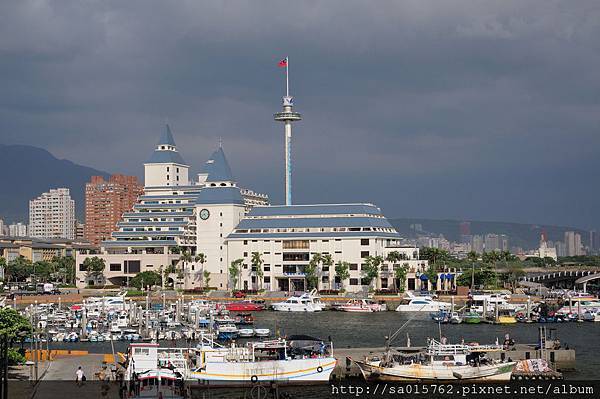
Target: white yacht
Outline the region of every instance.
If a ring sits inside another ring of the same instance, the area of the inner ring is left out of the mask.
[[[594,299],[571,297],[572,298],[567,298],[563,306],[556,313],[565,315],[570,314],[576,314],[580,313],[583,314],[587,312],[594,312],[592,313],[600,312],[600,300]]]
[[[121,292],[115,296],[99,297],[91,297],[85,300],[84,303],[85,308],[89,311],[93,311],[98,312],[102,311],[106,312],[111,311],[126,311],[129,307],[125,299],[126,292]]]
[[[379,303],[371,299],[350,299],[349,301],[339,307],[339,311],[365,313],[386,311],[387,307],[385,303]]]
[[[249,385],[259,382],[276,382],[280,384],[323,384],[328,383],[331,374],[336,364],[336,360],[333,356],[331,344],[327,345],[319,340],[314,340],[312,345],[308,345],[303,340],[299,346],[293,346],[293,341],[277,340],[258,342],[249,342],[246,346],[240,347],[233,344],[228,347],[221,346],[203,337],[202,344],[197,348],[196,367],[189,371],[187,381],[196,381],[200,384],[214,386],[240,386]]]
[[[445,311],[450,310],[452,305],[449,303],[434,300],[434,299],[429,296],[420,296],[418,297],[409,292],[408,297],[403,299],[396,309],[397,312],[434,312]]]
[[[313,312],[322,311],[324,308],[324,306],[320,300],[320,298],[316,293],[316,288],[309,293],[305,293],[300,296],[293,296],[282,302],[273,303],[272,306],[273,310],[277,311],[294,312]]]

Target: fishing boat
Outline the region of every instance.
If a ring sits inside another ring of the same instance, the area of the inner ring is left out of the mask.
[[[342,305],[338,307],[338,310],[348,312],[363,312],[365,313],[387,311],[387,307],[385,304],[379,303],[371,299],[350,299],[349,301]]]
[[[359,368],[365,380],[370,381],[458,381],[469,382],[492,381],[509,381],[516,362],[511,361],[500,362],[487,358],[486,353],[504,350],[501,345],[481,345],[443,344],[435,340],[430,340],[425,353],[415,354],[393,354],[389,351],[379,357],[364,361],[353,361]]]
[[[315,312],[324,310],[324,305],[322,304],[315,288],[311,292],[303,294],[299,296],[291,296],[286,301],[274,303],[271,305],[274,311],[297,312]]]
[[[251,300],[242,300],[242,301],[226,303],[225,306],[226,309],[231,312],[235,311],[236,312],[243,312],[260,311],[264,310],[264,304],[258,303]]]
[[[434,300],[431,296],[414,296],[412,293],[408,292],[407,297],[403,299],[396,309],[397,312],[432,312],[447,311],[451,309],[452,305],[453,304]]]
[[[203,337],[203,344],[197,350],[197,366],[188,373],[188,382],[197,381],[200,385],[221,386],[244,386],[259,383],[298,384],[327,384],[337,361],[333,356],[333,348],[320,340],[312,338],[314,345],[305,346],[304,341],[299,345],[294,345],[291,336],[289,341],[280,339],[258,342],[250,342],[241,347],[235,345],[223,346]]]
[[[126,362],[125,381],[129,398],[138,399],[145,398],[182,399],[184,395],[184,381],[189,369],[185,349],[173,348],[159,348],[158,344],[147,343],[145,344],[130,344]]]

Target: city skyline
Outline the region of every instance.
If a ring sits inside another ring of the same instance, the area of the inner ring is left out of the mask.
[[[592,182],[599,167],[597,125],[598,62],[591,54],[599,28],[592,22],[598,11],[584,4],[566,15],[558,5],[546,5],[540,15],[538,6],[510,2],[486,7],[458,2],[458,7],[426,4],[384,5],[385,13],[357,5],[346,17],[335,20],[337,6],[290,5],[304,24],[287,25],[273,17],[285,7],[274,3],[267,14],[258,16],[249,4],[233,10],[216,6],[165,7],[158,3],[151,15],[127,4],[27,8],[28,4],[2,5],[5,56],[0,62],[6,72],[0,79],[9,94],[1,106],[0,142],[32,144],[49,149],[55,156],[115,173],[140,176],[143,161],[165,118],[169,119],[193,170],[197,170],[222,136],[240,181],[270,195],[273,203],[284,203],[283,143],[280,126],[271,119],[283,93],[284,77],[276,62],[287,55],[294,60],[294,96],[305,120],[294,131],[294,202],[375,201],[390,217],[426,217],[434,219],[495,220],[594,228],[600,225],[600,216],[593,200],[600,194]],[[153,15],[160,15],[175,23],[155,25]],[[358,33],[353,26],[367,21],[377,21]],[[217,25],[210,19],[216,12],[222,17]],[[62,24],[43,24],[52,17]],[[127,24],[136,11],[136,24]]]

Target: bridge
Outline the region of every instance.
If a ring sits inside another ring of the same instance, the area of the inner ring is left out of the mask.
[[[541,284],[548,287],[565,288],[574,288],[579,284],[583,284],[583,290],[585,291],[588,282],[596,279],[600,279],[600,271],[596,270],[562,270],[562,271],[531,273],[521,279],[521,281],[532,283]]]

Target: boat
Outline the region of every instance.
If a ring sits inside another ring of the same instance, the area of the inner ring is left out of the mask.
[[[600,300],[594,299],[589,299],[586,297],[581,298],[569,298],[566,300],[566,304],[557,311],[558,314],[563,314],[563,315],[584,313],[589,310],[595,312],[600,311]]]
[[[254,329],[254,334],[256,337],[260,337],[265,338],[270,337],[271,333],[269,329],[263,328],[256,328],[258,329]]]
[[[125,311],[129,309],[129,304],[125,301],[126,291],[124,291],[119,293],[115,296],[99,297],[93,297],[87,298],[84,302],[83,306],[89,311],[99,312],[102,311],[106,312],[111,311]]]
[[[351,299],[344,304],[338,307],[337,310],[348,312],[367,312],[365,313],[375,312],[386,311],[387,307],[385,304],[379,303],[371,299]]]
[[[473,311],[469,311],[463,315],[463,322],[467,324],[477,324],[481,323],[481,319],[482,319],[481,315],[478,313]]]
[[[452,324],[459,324],[463,322],[463,317],[457,312],[452,312],[449,316],[449,323]]]
[[[230,340],[234,339],[238,337],[238,331],[237,327],[233,324],[224,324],[217,327],[217,335],[218,339],[223,340]]]
[[[251,300],[242,300],[242,301],[226,303],[225,307],[228,311],[242,312],[261,311],[265,309],[264,304],[258,303]]]
[[[254,329],[250,328],[242,328],[238,330],[238,336],[241,338],[249,338],[254,336]]]
[[[147,398],[180,399],[184,398],[184,381],[189,369],[186,350],[182,348],[159,348],[158,344],[150,343],[130,344],[126,360],[127,364],[125,375],[125,382],[129,398],[136,399]]]
[[[240,313],[242,314],[237,314],[234,319],[234,323],[237,325],[250,325],[254,324],[254,317],[249,313]]]
[[[291,336],[289,341],[281,339],[247,343],[246,346],[237,346],[233,344],[227,347],[221,346],[210,340],[203,338],[203,345],[197,349],[197,363],[195,368],[189,371],[187,378],[188,382],[197,381],[198,384],[214,386],[245,386],[260,383],[297,384],[327,384],[337,361],[333,356],[332,345],[327,345],[320,340],[313,338],[314,345],[307,348],[294,344]]]
[[[583,313],[582,318],[585,321],[600,322],[600,311],[587,310],[587,311]]]
[[[321,303],[320,298],[316,293],[318,292],[314,288],[311,292],[303,294],[299,296],[293,296],[289,297],[286,301],[274,303],[270,306],[276,311],[295,312],[315,312],[324,310],[324,305]]]
[[[470,382],[493,381],[509,381],[516,362],[511,361],[501,362],[490,359],[485,355],[489,352],[502,351],[502,345],[481,345],[443,344],[435,340],[430,340],[425,352],[418,354],[413,353],[401,354],[393,354],[388,351],[381,357],[376,357],[371,360],[359,361],[352,360],[359,368],[366,381],[383,381],[387,382],[406,381],[453,381]]]
[[[450,310],[453,304],[434,300],[431,296],[414,296],[411,292],[407,292],[408,297],[403,299],[396,309],[397,312],[438,312],[444,310]]]

